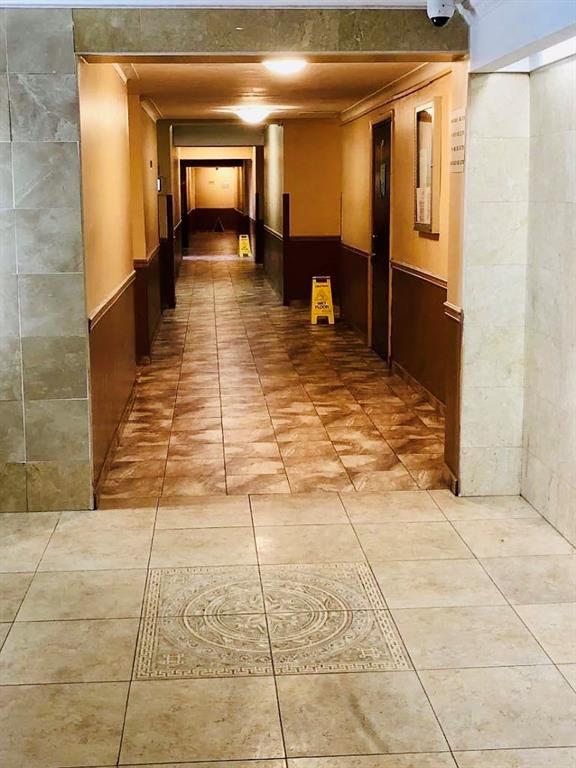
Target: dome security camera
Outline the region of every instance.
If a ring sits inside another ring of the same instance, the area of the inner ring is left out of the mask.
[[[434,26],[440,28],[445,26],[450,20],[454,14],[456,7],[456,0],[427,0],[427,14]]]

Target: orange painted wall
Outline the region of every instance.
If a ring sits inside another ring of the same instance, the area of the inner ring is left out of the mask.
[[[89,316],[115,292],[132,271],[132,249],[130,195],[130,169],[127,88],[111,64],[86,64],[80,61],[78,66],[82,152],[82,185],[87,307]]]
[[[342,184],[341,129],[339,119],[302,119],[300,120],[285,120],[284,125],[284,191],[290,194],[290,231],[292,236],[338,236],[340,232],[340,212]]]

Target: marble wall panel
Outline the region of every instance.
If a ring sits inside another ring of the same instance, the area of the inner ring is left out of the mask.
[[[531,98],[530,195],[528,238],[526,329],[526,355],[522,485],[522,494],[562,533],[576,544],[576,301],[576,203],[576,56],[533,72],[530,77]]]
[[[9,9],[6,13],[6,37],[8,72],[16,73],[45,74],[64,73],[73,74],[75,70],[72,17],[70,10],[45,9],[47,10]]]
[[[424,10],[374,9],[237,9],[149,9],[135,10],[113,9],[75,9],[74,14],[75,50],[82,53],[115,52],[165,52],[186,53],[203,52],[212,53],[274,51],[348,52],[449,51],[466,51],[468,47],[468,29],[463,19],[457,16],[448,27],[440,32],[431,26]]]
[[[529,132],[529,80],[527,75],[508,74],[471,75],[468,108],[462,302],[465,317],[462,358],[460,490],[463,495],[515,494],[520,492],[524,395],[527,238],[530,137]]]
[[[75,75],[54,75],[20,74],[10,76],[11,124],[13,141],[78,141],[78,95]]]
[[[5,34],[0,34],[0,72],[4,61],[9,75],[0,76],[0,102],[8,106],[9,121],[0,121],[0,231],[3,239],[0,254],[0,420],[9,426],[0,439],[0,511],[17,511],[92,507],[89,423],[87,324],[84,289],[80,188],[78,102],[71,11],[17,9],[0,12],[0,24],[5,23]]]

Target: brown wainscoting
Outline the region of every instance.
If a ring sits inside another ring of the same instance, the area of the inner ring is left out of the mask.
[[[134,260],[134,268],[136,273],[134,299],[136,336],[136,355],[138,362],[148,362],[150,358],[152,341],[156,332],[161,315],[161,288],[160,261],[159,254],[160,248],[158,247],[148,260]]]
[[[239,232],[242,222],[243,214],[235,208],[194,208],[188,215],[188,220],[191,231],[213,231],[219,219],[225,230]]]
[[[446,400],[445,461],[452,475],[454,493],[458,493],[459,463],[460,433],[460,394],[461,372],[461,356],[463,316],[462,309],[446,301],[444,307],[444,322],[446,327],[447,345],[446,376],[445,394]]]
[[[340,248],[339,271],[339,291],[340,317],[357,330],[366,338],[368,330],[368,277],[369,253],[342,243]]]
[[[447,296],[446,282],[419,269],[392,261],[391,358],[442,404],[446,403],[446,378],[448,351],[448,343],[444,307]]]
[[[290,236],[286,243],[286,254],[284,296],[285,303],[295,300],[304,300],[309,301],[311,296],[311,285],[313,276],[330,276],[334,298],[338,298],[339,281],[340,236]]]
[[[174,251],[173,257],[174,259],[174,279],[176,280],[179,274],[183,256],[183,239],[182,235],[183,229],[183,221],[181,219],[176,226],[173,233]]]
[[[283,298],[284,292],[284,240],[282,236],[268,227],[264,225],[263,230],[264,239],[263,258],[264,271],[268,280],[280,298]]]
[[[136,373],[135,344],[135,322],[134,311],[135,273],[132,273],[113,295],[90,320],[89,327],[90,370],[93,461],[95,484],[99,479],[108,454],[115,441],[115,437],[124,412],[130,400]]]

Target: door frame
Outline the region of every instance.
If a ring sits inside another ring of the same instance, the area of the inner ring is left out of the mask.
[[[373,314],[373,279],[372,256],[372,240],[374,233],[373,189],[374,181],[374,130],[379,125],[390,120],[390,155],[393,160],[395,126],[395,108],[386,107],[371,119],[369,125],[370,146],[369,159],[369,166],[370,192],[369,196],[370,246],[368,263],[367,310],[368,315],[367,322],[367,345],[372,348],[373,330],[372,326]],[[390,165],[390,205],[389,228],[389,263],[391,259],[391,250],[393,230],[392,219],[393,194],[394,190],[394,161]],[[391,305],[392,301],[391,290],[391,271],[389,267],[388,274],[389,285],[388,296],[388,365],[391,358]]]

